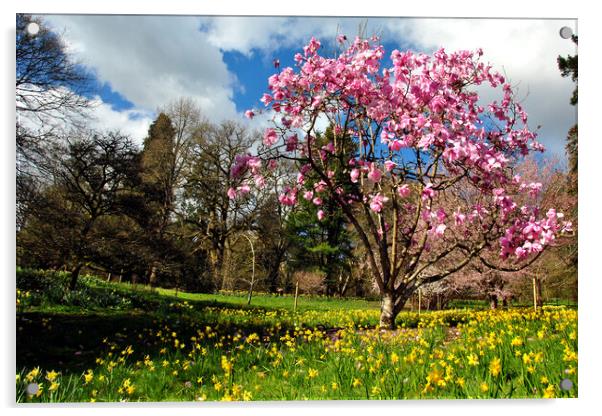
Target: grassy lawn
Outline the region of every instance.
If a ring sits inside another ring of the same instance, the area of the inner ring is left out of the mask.
[[[63,276],[23,273],[17,277],[17,402],[26,402],[253,400],[453,398],[546,397],[577,397],[577,312],[573,308],[550,306],[536,313],[529,308],[513,308],[503,311],[456,309],[418,314],[407,310],[399,315],[395,332],[376,329],[379,316],[378,303],[357,299],[329,299],[317,297],[300,297],[298,310],[293,313],[293,298],[289,296],[255,295],[251,307],[246,306],[246,294],[193,294],[110,283],[86,276],[76,294],[64,291]],[[570,391],[560,389],[559,384],[566,377],[575,383]],[[37,394],[28,394],[25,388],[33,383],[39,387]]]

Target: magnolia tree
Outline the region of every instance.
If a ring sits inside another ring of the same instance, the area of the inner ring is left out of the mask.
[[[413,292],[422,285],[443,279],[488,252],[495,251],[508,268],[526,267],[564,229],[571,227],[554,208],[542,213],[536,202],[540,184],[524,182],[514,169],[516,162],[531,152],[544,150],[527,126],[527,115],[514,98],[513,90],[503,77],[480,60],[482,50],[447,53],[442,49],[431,56],[395,50],[390,55],[391,67],[381,68],[386,53],[377,38],[356,40],[348,45],[344,36],[339,36],[340,51],[334,59],[319,55],[320,42],[313,37],[302,53],[295,54],[296,69],[288,67],[269,77],[269,90],[261,100],[273,115],[273,126],[264,130],[263,143],[255,154],[239,155],[232,174],[245,178],[243,185],[227,190],[230,198],[239,198],[264,184],[264,175],[283,159],[293,160],[298,170],[296,177],[278,197],[281,204],[294,207],[302,197],[320,207],[327,200],[335,201],[354,228],[365,249],[370,271],[382,297],[380,325],[392,329],[397,315]],[[477,92],[487,88],[498,89],[499,100],[483,106]],[[317,124],[333,125],[334,137],[326,144],[318,140]],[[530,196],[533,203],[518,204],[514,199],[523,195]],[[320,181],[305,181],[309,174],[319,177]],[[318,209],[317,220],[323,220],[326,213]],[[256,113],[250,109],[246,114],[251,119]]]

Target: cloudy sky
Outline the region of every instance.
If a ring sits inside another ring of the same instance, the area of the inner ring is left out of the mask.
[[[567,25],[576,31],[576,20],[506,19],[347,18],[144,16],[45,15],[44,19],[65,38],[71,51],[96,78],[96,95],[95,122],[98,126],[120,129],[141,142],[158,108],[180,97],[190,97],[197,101],[207,117],[213,120],[236,119],[246,123],[242,115],[246,109],[263,106],[258,100],[267,87],[267,78],[274,72],[273,59],[279,59],[282,66],[293,65],[293,57],[311,36],[320,39],[327,51],[338,32],[354,37],[361,26],[366,23],[365,34],[379,34],[388,53],[396,48],[430,52],[444,46],[447,50],[484,48],[484,58],[504,73],[518,88],[529,116],[529,127],[541,125],[540,139],[550,151],[562,157],[566,132],[575,121],[576,113],[569,101],[573,85],[569,79],[561,78],[556,65],[557,55],[575,54],[575,44],[558,36],[560,28]]]

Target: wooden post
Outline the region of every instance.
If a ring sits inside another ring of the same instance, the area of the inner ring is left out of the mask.
[[[253,243],[251,239],[245,234],[242,235],[248,240],[251,249],[252,255],[252,275],[249,287],[247,302],[247,306],[251,304],[253,290],[255,282],[255,253]]]
[[[536,278],[534,275],[533,280],[533,299],[534,311],[537,312],[537,285]]]
[[[298,299],[299,280],[297,277],[295,288],[294,305],[294,311],[295,313],[297,309]]]

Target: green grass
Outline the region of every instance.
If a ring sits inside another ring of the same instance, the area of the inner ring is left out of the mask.
[[[463,309],[421,313],[405,311],[397,319],[398,330],[392,332],[375,329],[379,317],[378,302],[301,296],[297,312],[293,312],[293,297],[256,294],[251,307],[246,306],[246,294],[193,294],[164,290],[109,283],[90,277],[82,278],[82,288],[75,294],[63,295],[65,277],[59,274],[23,272],[18,278],[17,351],[17,402],[32,402],[248,400],[457,398],[577,397],[577,311],[566,307],[548,307],[536,314],[529,308],[496,311]],[[572,391],[564,392],[558,388],[559,381],[568,377],[576,384]],[[28,396],[25,389],[30,382],[42,386],[40,396]]]
[[[315,296],[306,296],[302,295],[298,297],[297,310],[301,312],[310,310],[323,311],[346,309],[379,309],[380,305],[379,301],[372,301],[354,298],[334,298]],[[177,298],[180,299],[197,302],[211,302],[230,305],[237,307],[247,307],[247,293],[227,294],[209,294],[178,292]],[[290,295],[283,295],[281,296],[269,294],[259,293],[252,296],[251,307],[256,308],[289,310],[292,311],[294,307],[294,296]],[[157,288],[157,292],[162,295],[176,297],[174,289],[167,289]]]

